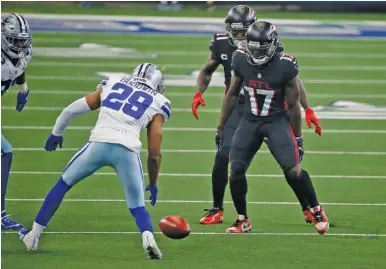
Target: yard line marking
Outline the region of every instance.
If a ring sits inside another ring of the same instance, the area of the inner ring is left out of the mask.
[[[369,98],[373,99],[386,98],[386,94],[347,94],[343,93],[325,94],[315,94],[309,93],[308,97],[317,99],[322,98]],[[41,95],[85,95],[90,94],[91,91],[82,91],[60,90],[34,90],[32,94]],[[192,96],[192,93],[188,92],[167,92],[167,96],[179,97],[183,98]],[[224,95],[223,93],[219,93],[211,92],[213,93],[205,93],[205,97],[223,97]]]
[[[115,68],[120,67],[122,68],[135,67],[139,64],[135,63],[117,63],[95,62],[66,62],[44,61],[40,62],[35,60],[29,65],[34,66],[40,66],[71,67],[102,67],[100,66],[109,67],[113,67]],[[382,71],[386,70],[386,66],[302,66],[302,70],[321,70],[342,71]],[[172,64],[160,64],[170,68],[181,68],[185,69],[192,68],[202,68],[202,64]]]
[[[190,235],[205,236],[225,236],[223,235],[230,236],[321,236],[316,233],[283,233],[265,232],[255,233],[257,232],[252,232],[245,234],[232,234],[217,232],[191,232]],[[86,234],[91,235],[89,234],[102,235],[122,234],[129,235],[140,235],[140,232],[132,232],[124,231],[120,232],[118,231],[114,232],[104,231],[76,231],[74,232],[70,231],[66,232],[62,231],[45,231],[44,234]],[[343,233],[327,233],[323,236],[342,237],[386,237],[386,234],[377,234]],[[2,234],[17,234],[17,231],[2,231]],[[156,234],[162,234],[162,232],[153,232]]]
[[[386,130],[358,130],[354,129],[352,130],[346,129],[348,130],[334,129],[327,129],[322,131],[324,133],[337,134],[386,134]],[[217,128],[202,128],[180,127],[165,127],[162,131],[169,131],[192,132],[215,132]],[[1,126],[2,129],[9,130],[52,130],[53,126],[10,126],[4,125],[6,126]],[[70,126],[65,129],[70,130],[90,130],[95,127],[89,126]],[[314,129],[305,129],[301,132],[308,133],[314,133]]]
[[[386,84],[386,79],[369,79],[365,80],[345,79],[304,79],[303,82],[307,84],[340,84],[353,85],[364,84],[368,85],[372,84],[377,85],[381,85]],[[28,78],[30,80],[52,80],[75,81],[97,81],[101,79],[94,76],[47,76],[33,75],[29,75]],[[179,79],[183,80],[187,78],[190,79],[195,78],[191,76],[177,75],[165,76],[165,83],[168,84],[168,79]]]
[[[381,155],[386,155],[386,152],[363,152],[341,151],[319,151],[307,150],[306,152],[307,154],[326,155]],[[206,149],[163,149],[160,151],[167,153],[213,153],[217,152],[216,150]],[[45,151],[45,149],[43,148],[13,148],[13,151]],[[58,151],[69,151],[73,152],[79,150],[79,148],[64,148],[62,149],[58,149]],[[270,151],[266,150],[260,150],[259,153],[267,154],[271,154]],[[141,152],[147,152],[147,150],[142,148]]]
[[[386,203],[355,203],[333,202],[320,202],[324,205],[335,206],[386,206]],[[106,203],[115,202],[126,202],[126,199],[65,199],[62,201],[71,202],[108,202]],[[279,202],[259,201],[253,202],[247,202],[248,204],[261,205],[294,205],[298,206],[300,204],[297,202]],[[157,200],[157,203],[211,203],[214,201],[194,200]],[[46,199],[40,198],[7,198],[7,201],[20,202],[41,202]],[[233,204],[233,201],[224,201],[225,204]],[[149,200],[145,202],[150,202]]]
[[[386,179],[386,175],[377,175],[379,176],[371,175],[312,175],[312,178],[336,179]],[[186,173],[160,173],[159,176],[172,177],[176,177],[180,178],[185,177],[196,177],[194,178],[211,177],[213,174],[208,174]],[[11,171],[10,174],[17,174],[38,175],[62,175],[63,172],[45,171]],[[283,179],[283,174],[247,174],[248,177],[261,178],[276,178]],[[116,172],[99,172],[92,174],[99,176],[116,176]],[[147,176],[149,174],[145,173],[143,174]]]

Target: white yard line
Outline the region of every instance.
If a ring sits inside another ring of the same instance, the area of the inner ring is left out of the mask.
[[[312,175],[312,178],[333,179],[386,179],[386,175],[377,175],[379,176],[371,175]],[[159,173],[160,176],[168,177],[187,178],[185,177],[202,178],[210,177],[213,175],[209,174],[185,173]],[[57,172],[53,171],[11,171],[10,174],[33,175],[60,175],[64,172],[60,171]],[[276,178],[283,179],[283,174],[247,174],[248,177],[257,178]],[[100,176],[116,176],[116,172],[98,172],[93,175]],[[143,174],[146,176],[149,174],[145,173]]]
[[[386,134],[386,130],[363,130],[355,129],[351,130],[347,129],[324,129],[322,133],[337,134]],[[202,128],[180,127],[166,127],[162,129],[164,131],[187,132],[209,132],[213,133],[217,130],[214,128]],[[53,126],[14,126],[4,125],[0,127],[5,130],[52,130]],[[91,126],[70,126],[65,129],[70,130],[79,130],[81,131],[86,130],[88,131],[94,128]],[[304,129],[303,132],[306,133],[314,133],[314,129]]]
[[[277,233],[263,232],[257,233],[253,232],[245,234],[233,234],[214,232],[192,232],[189,234],[197,236],[225,236],[223,235],[230,236],[321,236],[316,233]],[[106,231],[74,231],[76,232],[68,231],[67,232],[61,231],[45,231],[44,234],[73,234],[96,235],[112,235],[116,234],[123,235],[121,234],[128,235],[139,235],[139,232],[117,231],[112,232]],[[348,233],[328,233],[323,236],[344,237],[368,237],[372,238],[381,237],[386,237],[386,234],[370,234]],[[17,234],[17,232],[11,231],[2,231],[2,234]],[[161,234],[161,232],[155,232],[155,234]]]
[[[386,203],[355,203],[333,202],[320,202],[324,205],[335,206],[376,206],[374,207],[382,206],[386,206]],[[64,199],[64,201],[69,202],[83,202],[88,203],[99,202],[103,203],[126,202],[126,199]],[[178,203],[176,204],[183,203],[191,204],[204,203],[212,203],[212,201],[198,200],[157,200],[157,203],[169,203],[173,204]],[[297,202],[280,202],[276,201],[272,202],[266,201],[258,201],[254,202],[248,202],[248,204],[259,205],[294,205],[298,206],[300,204]],[[8,201],[17,202],[41,202],[45,200],[42,198],[35,199],[23,198],[7,198],[7,203]],[[224,201],[225,204],[233,204],[233,201]]]
[[[53,61],[40,61],[36,60],[31,62],[30,66],[37,66],[60,67],[96,67],[100,68],[105,67],[112,67],[117,68],[119,67],[127,69],[129,67],[135,67],[139,64],[135,63],[129,63],[89,62],[73,62],[65,61],[67,62]],[[302,70],[313,70],[336,71],[382,71],[386,70],[386,66],[301,66]],[[161,66],[165,66],[169,68],[187,69],[192,68],[197,68],[199,69],[203,67],[203,64],[160,64]]]
[[[382,155],[386,155],[386,152],[360,152],[354,151],[356,152],[350,151],[319,151],[307,150],[305,154],[326,155],[366,155],[373,156]],[[162,149],[163,154],[164,153],[215,153],[216,151],[217,150],[207,149]],[[34,151],[45,151],[44,148],[13,148],[13,151],[19,151],[23,152]],[[64,148],[62,149],[58,149],[58,151],[67,151],[74,152],[79,150],[79,148]],[[259,153],[262,154],[271,154],[270,151],[266,150],[260,150]],[[143,149],[142,152],[147,152],[147,150]]]
[[[327,94],[309,93],[307,97],[316,99],[325,98],[366,98],[373,99],[386,98],[386,94],[363,94],[337,93]],[[33,90],[33,95],[86,95],[93,91],[84,91],[62,90],[51,90],[45,89],[47,90]],[[180,98],[192,97],[192,92],[170,92],[168,91],[166,95],[169,97],[182,97]],[[204,96],[205,98],[212,97],[218,98],[219,97],[224,97],[224,93],[206,92]]]

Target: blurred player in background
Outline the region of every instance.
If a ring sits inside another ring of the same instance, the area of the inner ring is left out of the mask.
[[[28,99],[29,90],[25,78],[25,74],[27,66],[32,56],[32,49],[31,44],[32,36],[28,22],[22,15],[15,13],[6,14],[1,17],[1,93],[2,97],[15,83],[19,86],[19,90],[17,94],[17,98],[16,111],[22,111]],[[1,139],[1,224],[1,230],[19,230],[24,226],[8,217],[5,207],[5,198],[13,156],[12,147],[2,134]]]
[[[86,113],[100,108],[98,120],[92,132],[89,140],[75,155],[68,164],[59,180],[48,194],[40,210],[30,231],[24,229],[18,234],[28,250],[33,252],[37,249],[40,235],[60,205],[65,195],[72,187],[104,166],[109,166],[114,168],[124,188],[128,208],[135,219],[142,236],[143,247],[149,259],[161,259],[162,255],[154,239],[151,217],[145,208],[144,191],[144,176],[140,156],[141,147],[140,134],[141,129],[147,128],[148,146],[148,163],[149,184],[146,188],[151,194],[150,199],[153,207],[157,200],[157,182],[161,161],[162,125],[171,117],[171,109],[170,102],[163,94],[165,88],[163,75],[156,65],[148,63],[144,63],[137,66],[130,78],[122,77],[111,78],[103,81],[97,86],[97,91],[74,102],[64,109],[58,118],[51,134],[46,141],[45,150],[54,152],[59,144],[62,149],[63,133],[70,121],[74,116]]]
[[[226,123],[236,105],[242,87],[246,96],[245,112],[235,134],[230,151],[230,186],[231,194],[238,216],[237,220],[227,229],[227,233],[243,233],[251,231],[252,223],[248,220],[246,198],[247,188],[246,173],[256,153],[260,148],[265,138],[269,139],[268,148],[282,169],[286,179],[300,201],[309,205],[312,216],[312,220],[318,233],[325,234],[329,228],[329,224],[323,208],[319,204],[314,188],[309,175],[300,165],[297,137],[301,137],[301,125],[302,119],[301,115],[300,94],[301,88],[298,73],[298,64],[295,58],[289,55],[276,52],[279,42],[278,34],[274,25],[264,21],[258,21],[251,25],[246,32],[246,50],[238,49],[233,53],[232,68],[233,72],[232,81],[224,101],[218,131],[221,143],[224,138]],[[286,102],[288,106],[289,113],[287,113]]]
[[[196,93],[193,98],[192,107],[192,112],[195,118],[198,119],[198,114],[197,110],[200,105],[205,106],[205,102],[202,96],[210,82],[212,76],[220,64],[224,67],[225,85],[225,96],[228,91],[231,79],[231,70],[232,54],[236,49],[245,47],[245,33],[248,27],[256,21],[256,13],[251,7],[244,5],[239,5],[230,9],[225,20],[226,33],[216,33],[213,38],[209,46],[211,53],[210,59],[204,68],[200,72],[197,81]],[[212,172],[212,184],[213,208],[208,210],[204,215],[200,221],[201,224],[215,224],[223,222],[223,200],[226,186],[228,182],[228,174],[229,154],[233,136],[243,115],[245,103],[244,91],[241,89],[237,104],[231,114],[224,128],[224,138],[223,145],[219,148],[219,137],[214,138],[216,141],[217,151]],[[319,121],[310,107],[309,108],[306,92],[301,81],[301,103],[306,113],[306,120],[310,128],[312,121],[316,126],[316,132],[321,136],[321,129]],[[311,222],[312,215],[310,213],[308,204],[304,201],[299,200],[307,223]],[[303,141],[302,137],[297,137],[299,152],[301,159],[303,155]],[[277,54],[284,50],[282,43],[279,40],[276,50]]]

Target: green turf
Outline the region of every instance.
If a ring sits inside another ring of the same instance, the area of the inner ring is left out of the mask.
[[[386,237],[283,235],[282,233],[314,234],[314,228],[304,223],[295,197],[286,183],[277,164],[263,145],[263,152],[257,155],[250,169],[248,201],[255,202],[248,205],[255,233],[273,233],[281,235],[253,235],[237,236],[194,234],[181,241],[174,241],[157,234],[159,245],[166,255],[164,261],[150,262],[145,259],[140,244],[140,236],[135,234],[43,234],[39,252],[30,254],[25,252],[15,234],[2,234],[2,265],[8,269],[19,268],[38,269],[55,267],[59,269],[78,268],[232,268],[238,266],[279,269],[292,269],[312,265],[312,268],[361,268],[382,269],[386,263],[385,255]],[[210,37],[188,37],[183,39],[170,36],[160,39],[149,36],[130,35],[66,34],[47,34],[35,33],[33,47],[70,47],[85,42],[95,42],[136,49],[142,52],[165,53],[154,59],[81,59],[34,57],[28,71],[28,81],[31,91],[27,108],[21,113],[15,111],[15,89],[2,98],[2,133],[14,147],[14,159],[9,186],[7,208],[14,218],[29,226],[42,202],[11,199],[43,199],[71,157],[86,141],[97,116],[97,112],[75,118],[69,127],[84,127],[83,130],[68,129],[65,134],[65,150],[49,153],[42,150],[45,140],[62,108],[88,91],[93,91],[100,80],[94,74],[99,71],[130,72],[139,61],[150,60],[167,67],[165,74],[188,74],[204,65],[209,54],[207,47]],[[304,128],[306,156],[302,164],[311,174],[321,202],[338,204],[324,206],[333,226],[329,232],[333,234],[386,234],[384,219],[386,212],[384,191],[386,184],[385,178],[368,178],[364,176],[385,176],[384,134],[336,133],[337,130],[386,130],[386,121],[372,120],[321,120],[325,132],[321,138]],[[211,205],[210,177],[214,155],[214,135],[220,113],[199,111],[200,120],[195,120],[189,111],[194,87],[172,87],[167,87],[174,110],[186,108],[186,112],[174,112],[166,128],[210,128],[214,131],[187,131],[168,130],[164,132],[163,148],[170,151],[163,153],[162,175],[159,180],[159,202],[155,208],[150,208],[156,228],[159,218],[169,214],[180,214],[188,220],[194,233],[224,232],[236,215],[227,189],[225,224],[205,228],[197,224],[203,210]],[[386,106],[384,75],[386,58],[382,58],[384,47],[382,42],[355,40],[312,40],[287,38],[282,40],[287,51],[298,58],[310,101],[313,106],[325,105],[335,100],[359,101]],[[122,187],[115,175],[93,175],[72,189],[48,228],[47,232],[135,232],[136,228],[126,209]],[[210,87],[206,96],[207,109],[221,109],[223,87]],[[193,150],[207,150],[203,153],[169,152],[176,149]],[[356,80],[356,82],[330,84],[331,80]],[[114,201],[93,202],[86,199],[113,199]],[[167,55],[176,51],[187,52],[176,56]],[[36,129],[21,130],[16,127],[29,126]],[[100,172],[113,173],[112,169],[106,168]],[[369,156],[352,152],[370,152]],[[371,84],[358,84],[365,79]],[[34,110],[49,107],[55,110]],[[87,201],[71,201],[71,199],[84,199]],[[290,202],[293,204],[280,204],[276,202]],[[147,158],[144,151],[141,158]],[[274,204],[260,204],[267,201]],[[374,155],[377,151],[384,155]]]
[[[206,10],[204,5],[199,6],[195,5],[185,5],[186,8],[179,10],[157,10],[154,3],[134,3],[123,5],[121,8],[115,4],[105,5],[94,2],[90,8],[85,8],[76,2],[61,4],[45,3],[39,4],[28,2],[15,2],[5,1],[2,5],[3,12],[36,13],[65,14],[80,14],[103,15],[147,16],[163,16],[194,17],[217,17],[222,18],[233,5],[216,5],[216,9],[210,11]],[[260,18],[307,19],[336,20],[383,20],[386,18],[385,14],[363,13],[335,13],[307,12],[285,11],[280,11],[260,10],[260,7],[256,7],[252,5],[256,10]]]

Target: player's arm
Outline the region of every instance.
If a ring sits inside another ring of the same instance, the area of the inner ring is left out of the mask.
[[[288,106],[288,107],[290,111],[290,120],[292,128],[296,137],[301,137],[302,133],[301,132],[301,122],[302,118],[301,115],[300,94],[300,81],[297,75],[294,78],[288,82],[287,83],[285,87],[285,93]]]
[[[162,157],[161,153],[162,135],[162,128],[164,121],[164,117],[160,114],[156,114],[153,119],[149,124],[147,128],[148,152],[148,156],[147,161],[149,180],[149,184],[155,186],[157,183],[158,176],[159,174]]]
[[[16,78],[15,83],[19,86],[19,90],[17,95],[17,99],[16,110],[20,112],[21,111],[22,111],[24,107],[28,100],[29,89],[27,84],[26,81],[26,76],[24,71],[20,76]]]

